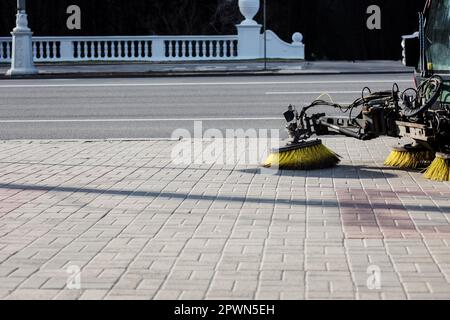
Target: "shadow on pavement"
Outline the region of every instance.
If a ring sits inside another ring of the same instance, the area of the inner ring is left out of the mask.
[[[64,192],[71,193],[88,193],[95,194],[140,197],[156,198],[160,197],[168,199],[169,202],[171,198],[185,200],[237,202],[246,203],[271,204],[278,205],[305,206],[330,207],[334,208],[338,207],[343,208],[357,208],[369,205],[371,209],[386,209],[386,203],[379,204],[375,203],[369,204],[365,201],[339,202],[335,200],[325,199],[321,200],[303,199],[282,199],[276,198],[274,193],[274,199],[266,198],[239,196],[209,195],[166,192],[120,190],[69,187],[55,186],[44,186],[20,184],[0,184],[0,189],[31,191]],[[392,203],[388,205],[390,210],[403,210],[425,212],[429,213],[436,212],[450,213],[450,206],[439,206],[441,207],[426,205],[405,205]]]
[[[291,176],[306,177],[329,178],[365,179],[378,179],[395,178],[397,175],[380,171],[388,168],[380,167],[366,167],[362,166],[340,165],[330,169],[310,170],[306,171],[302,170],[282,170],[259,168],[242,169],[237,171],[244,173],[251,174],[274,174]]]

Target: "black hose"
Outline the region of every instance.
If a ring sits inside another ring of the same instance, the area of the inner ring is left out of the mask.
[[[443,81],[441,77],[437,76],[433,76],[422,83],[419,87],[417,91],[421,93],[422,97],[427,93],[422,91],[428,89],[431,85],[432,92],[432,96],[425,101],[425,103],[419,107],[414,109],[409,108],[408,106],[404,106],[403,111],[403,115],[408,118],[416,117],[422,114],[432,107],[436,102],[440,96],[442,89]],[[408,88],[405,92],[409,90]]]

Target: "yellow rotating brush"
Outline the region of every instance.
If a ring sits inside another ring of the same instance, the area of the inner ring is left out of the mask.
[[[322,140],[314,140],[316,141],[304,142],[295,144],[282,148],[273,151],[264,164],[264,167],[268,168],[272,168],[306,170],[322,169],[332,167],[336,165],[340,162],[340,156],[335,153],[322,144]]]
[[[438,181],[450,181],[450,155],[448,154],[441,153],[437,153],[435,159],[428,169],[426,171],[424,175],[427,179]]]
[[[422,147],[418,147],[409,145],[402,147],[395,147],[384,163],[387,166],[396,167],[404,169],[412,169],[425,168],[431,164],[435,157],[434,153]]]

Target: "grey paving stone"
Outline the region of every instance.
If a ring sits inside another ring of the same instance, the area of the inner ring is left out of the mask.
[[[342,165],[332,169],[311,172],[285,171],[275,174],[254,171],[254,165],[224,166],[218,163],[177,166],[171,162],[170,151],[177,141],[95,141],[90,143],[51,141],[7,141],[0,143],[0,158],[21,164],[0,167],[0,183],[16,186],[0,188],[0,299],[205,299],[447,299],[450,294],[450,221],[446,214],[450,184],[426,181],[419,172],[392,170],[381,166],[391,146],[399,143],[395,138],[364,142],[344,138],[324,138],[325,144],[343,156]],[[81,268],[81,290],[67,290],[68,267],[75,265]],[[367,284],[375,269],[381,272],[381,288],[371,291]]]

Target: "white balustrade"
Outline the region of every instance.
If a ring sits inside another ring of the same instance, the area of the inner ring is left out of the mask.
[[[238,58],[237,43],[237,37],[231,36],[225,37],[189,37],[166,40],[164,42],[164,53],[162,59],[167,61],[180,60],[226,60]]]
[[[113,37],[33,37],[34,62],[64,62],[87,61],[178,61],[201,60],[229,60],[238,58],[238,51],[237,36],[165,36],[121,37],[111,36]],[[6,38],[0,38],[0,63],[11,62],[12,39]]]

